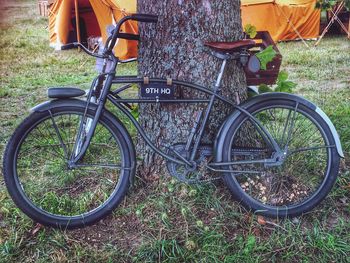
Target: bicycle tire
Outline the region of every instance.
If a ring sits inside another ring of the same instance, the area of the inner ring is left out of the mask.
[[[287,158],[280,167],[270,167],[259,164],[253,164],[229,165],[226,169],[236,169],[237,173],[225,173],[224,180],[234,198],[238,200],[244,207],[258,214],[274,218],[294,217],[305,213],[311,210],[321,202],[328,194],[335,182],[338,174],[340,158],[337,152],[333,136],[327,124],[320,115],[312,109],[289,99],[274,99],[255,103],[247,109],[253,116],[257,118],[277,141],[280,146],[285,142],[291,155],[287,155]],[[252,160],[259,155],[258,159],[270,158],[273,154],[266,141],[246,115],[242,113],[232,124],[226,135],[223,150],[223,162],[230,162],[240,160]],[[283,117],[286,117],[285,128],[273,128],[271,122],[280,123]],[[287,133],[290,129],[290,145],[287,144]],[[295,118],[293,125],[288,114]],[[320,143],[325,143],[317,147],[312,144]],[[283,135],[278,135],[279,131],[283,131]],[[245,149],[252,153],[243,153]],[[300,136],[296,139],[292,137]],[[251,176],[255,172],[256,176]],[[254,167],[254,170],[248,170]]]
[[[100,119],[90,146],[92,150],[85,153],[84,160],[98,155],[93,153],[93,149],[99,150],[99,156],[103,155],[93,169],[86,166],[80,168],[70,169],[61,166],[60,154],[64,152],[62,144],[60,149],[58,145],[60,135],[67,148],[74,145],[74,129],[79,120],[84,113],[85,108],[77,106],[61,106],[42,112],[35,112],[30,114],[17,128],[8,143],[5,151],[3,165],[3,173],[7,189],[15,204],[28,216],[35,221],[47,226],[64,229],[78,228],[93,224],[111,213],[124,198],[135,173],[135,153],[132,141],[127,131],[121,123],[110,114],[103,113]],[[117,171],[120,175],[117,179],[114,166],[103,167],[105,158],[111,158],[120,164],[121,169]],[[87,110],[87,116],[92,118],[94,113],[92,110]],[[54,138],[55,124],[60,129]],[[111,134],[107,142],[104,138],[104,134]],[[111,154],[117,154],[121,156],[111,157]],[[90,192],[88,188],[92,188],[94,192]],[[39,170],[42,174],[42,179],[39,175]],[[34,171],[29,174],[26,170]],[[104,150],[101,145],[108,149]],[[98,135],[96,130],[100,129]],[[43,158],[46,154],[47,160]],[[53,127],[47,123],[51,123]],[[72,137],[73,141],[69,141]]]

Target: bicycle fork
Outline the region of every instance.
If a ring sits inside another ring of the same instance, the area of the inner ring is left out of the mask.
[[[107,76],[102,86],[101,93],[98,99],[98,105],[95,113],[94,118],[86,118],[88,106],[90,102],[92,89],[90,92],[90,96],[88,97],[86,110],[82,118],[76,139],[72,154],[70,157],[69,164],[70,167],[74,167],[84,155],[88,148],[90,144],[91,140],[93,136],[99,120],[106,102],[109,91],[113,81],[118,61],[114,60],[112,66],[112,68],[110,72],[106,74]],[[83,139],[82,134],[84,137]]]

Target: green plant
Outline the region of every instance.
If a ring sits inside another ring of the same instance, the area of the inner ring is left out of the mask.
[[[318,0],[316,3],[316,8],[319,9],[324,10],[328,10],[332,9],[332,7],[338,2],[335,0]]]
[[[139,109],[138,105],[132,105],[132,108],[131,113],[133,117],[137,120],[138,120],[139,114]]]
[[[173,184],[174,192],[168,192],[169,178],[162,174],[160,180],[146,182],[135,180],[135,191],[129,192],[130,198],[106,220],[100,224],[88,228],[72,231],[40,229],[46,234],[31,234],[36,225],[15,207],[7,193],[2,179],[0,183],[0,262],[133,262],[249,262],[348,262],[350,251],[350,218],[349,159],[345,159],[337,186],[317,211],[303,216],[294,221],[287,219],[277,222],[266,218],[266,225],[258,224],[253,216],[247,212],[232,199],[226,189],[219,184],[215,187],[210,184],[199,186],[188,186],[181,184]],[[85,55],[76,51],[56,52],[49,48],[47,42],[47,21],[37,16],[36,2],[31,0],[3,1],[9,5],[3,9],[6,23],[0,25],[1,63],[1,90],[8,91],[9,95],[1,97],[2,105],[0,112],[1,127],[0,131],[1,149],[29,108],[46,100],[46,91],[48,86],[60,84],[65,85],[73,84],[85,88],[89,88],[91,79],[95,76],[93,59],[86,62],[83,74],[79,66],[87,60]],[[301,93],[322,107],[334,124],[340,136],[344,150],[350,154],[350,84],[349,80],[350,54],[346,38],[337,36],[328,36],[317,49],[304,49],[301,42],[280,43],[279,48],[283,56],[282,67],[287,70],[291,79],[298,80],[298,85],[293,92],[297,94]],[[120,65],[121,74],[137,75],[137,63]],[[124,115],[118,115],[128,129],[132,131],[133,137],[137,134],[130,121]],[[28,44],[20,49],[10,44],[17,41],[18,36]],[[160,217],[165,212],[168,216],[169,226],[165,226]],[[204,228],[198,226],[199,220],[203,222]],[[138,208],[142,214],[136,215]],[[56,73],[62,71],[63,76]],[[137,87],[134,93],[129,95],[137,94]],[[25,53],[27,59],[22,59]],[[16,12],[20,8],[22,12]]]
[[[250,24],[248,24],[244,26],[244,30],[245,34],[249,36],[249,38],[255,38],[255,37],[257,34],[257,30],[255,26]]]
[[[317,0],[315,8],[316,7],[318,9],[325,10],[329,10],[333,8],[337,3],[342,2],[343,1],[335,0]],[[350,10],[350,0],[343,0],[345,4],[346,9],[349,10]]]
[[[254,55],[259,59],[260,63],[260,69],[262,70],[266,70],[267,68],[267,64],[272,61],[275,57],[277,53],[274,49],[272,45],[271,45]],[[255,38],[257,34],[257,29],[254,25],[248,24],[244,26],[244,33],[250,38]]]
[[[285,71],[280,71],[277,78],[276,85],[274,86],[264,84],[260,84],[259,89],[259,93],[274,92],[285,92],[292,93],[294,88],[298,85],[297,84],[289,80],[288,79],[288,73]]]
[[[277,53],[273,48],[273,46],[271,45],[269,46],[255,55],[259,59],[260,63],[260,69],[265,70],[267,69],[267,64],[272,61],[275,57]]]

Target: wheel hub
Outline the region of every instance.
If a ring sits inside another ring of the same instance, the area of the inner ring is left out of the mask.
[[[271,159],[274,160],[274,161],[266,163],[265,166],[266,167],[272,167],[279,166],[283,165],[283,164],[287,158],[287,151],[285,150],[277,152],[276,152],[273,154]]]

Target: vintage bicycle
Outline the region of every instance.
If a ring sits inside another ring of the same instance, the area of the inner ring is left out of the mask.
[[[50,100],[34,107],[31,113],[17,128],[8,142],[3,161],[3,173],[8,192],[17,206],[32,219],[44,225],[61,228],[75,228],[93,224],[113,211],[125,196],[135,174],[136,164],[136,154],[131,137],[119,118],[105,107],[107,101],[112,104],[133,123],[140,135],[153,150],[166,159],[166,166],[171,175],[186,183],[200,183],[222,178],[234,197],[246,207],[256,213],[270,217],[293,217],[311,210],[325,198],[335,182],[338,173],[340,158],[344,157],[339,138],[333,124],[321,109],[302,97],[285,93],[268,93],[256,96],[239,105],[220,95],[220,84],[227,62],[235,59],[256,69],[256,60],[248,51],[255,43],[251,39],[225,43],[206,43],[212,54],[223,62],[216,81],[211,89],[192,83],[176,80],[130,76],[115,76],[118,64],[136,60],[121,60],[113,55],[112,50],[118,38],[139,40],[139,36],[120,32],[120,26],[127,20],[156,23],[157,16],[145,14],[134,14],[121,19],[110,35],[101,54],[91,52],[79,43],[67,44],[63,48],[79,47],[90,55],[104,60],[102,72],[94,80],[88,93],[78,88],[50,88],[47,93]],[[175,103],[179,105],[194,103],[205,105],[198,113],[186,142],[171,143],[159,146],[152,142],[132,114],[132,105],[138,103]],[[232,112],[222,124],[213,145],[204,145],[201,140],[216,100],[232,108]],[[174,95],[175,86],[179,89],[194,90],[204,95],[197,98],[179,98]],[[134,98],[122,98],[120,94],[136,85],[140,88],[140,97]],[[114,91],[112,85],[119,85]],[[209,176],[203,175],[210,170]]]

